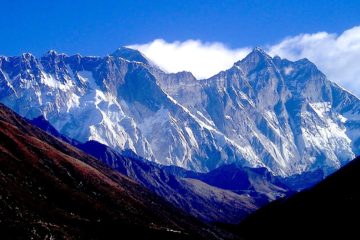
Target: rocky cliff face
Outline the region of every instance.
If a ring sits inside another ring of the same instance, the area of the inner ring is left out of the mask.
[[[307,58],[294,62],[278,57],[272,58],[260,49],[254,49],[247,57],[236,63],[231,69],[222,72],[209,79],[198,81],[190,73],[164,74],[158,73],[159,82],[163,89],[199,119],[204,119],[239,146],[245,159],[253,163],[261,162],[267,168],[280,175],[290,175],[312,170],[321,169],[328,173],[336,169],[360,153],[359,142],[359,116],[360,110],[359,99],[329,80]]]
[[[116,149],[130,149],[143,157],[162,164],[180,166],[191,170],[208,171],[227,163],[236,162],[245,166],[258,166],[265,167],[275,174],[286,176],[319,168],[327,172],[336,169],[359,153],[360,101],[354,96],[328,80],[312,63],[305,59],[293,62],[278,57],[272,58],[259,49],[255,49],[244,59],[234,64],[232,68],[222,72],[207,80],[197,80],[189,73],[166,74],[155,66],[137,51],[121,48],[112,55],[104,57],[84,57],[79,55],[69,56],[51,51],[41,58],[36,58],[30,54],[24,54],[19,57],[0,57],[0,101],[10,107],[23,116],[31,119],[42,115],[62,134],[81,142],[95,140]]]

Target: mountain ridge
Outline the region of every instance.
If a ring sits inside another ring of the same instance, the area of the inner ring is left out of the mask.
[[[167,169],[168,168],[141,158],[134,153],[119,152],[95,141],[89,141],[83,144],[72,140],[63,136],[54,129],[42,116],[30,121],[33,124],[54,136],[67,142],[105,163],[112,168],[129,177],[184,211],[189,213],[194,216],[208,222],[238,223],[248,215],[265,204],[278,198],[283,197],[291,193],[291,191],[280,183],[266,178],[262,182],[264,185],[271,186],[266,193],[257,187],[258,184],[256,179],[261,179],[264,174],[258,173],[256,169],[252,169],[246,170],[254,174],[235,179],[231,175],[226,172],[222,175],[222,179],[230,178],[233,184],[240,184],[245,178],[253,180],[246,186],[241,186],[236,188],[237,191],[227,188],[231,184],[219,185],[213,183],[217,181],[217,177],[207,176],[200,173],[193,173],[182,169],[184,174],[180,175]],[[240,167],[237,171],[241,172]],[[246,175],[245,170],[243,175]]]
[[[100,57],[83,57],[79,55],[69,56],[53,53],[38,60],[32,56],[0,58],[0,75],[1,101],[22,115],[30,119],[43,115],[60,132],[64,135],[81,142],[95,140],[119,150],[128,148],[145,158],[166,165],[176,165],[191,170],[206,172],[225,164],[236,162],[243,166],[264,167],[276,175],[287,176],[320,168],[329,174],[354,157],[360,150],[356,143],[360,140],[358,116],[360,112],[359,99],[330,82],[314,65],[305,60],[294,62],[278,58],[272,58],[261,51],[255,50],[231,68],[205,80],[197,80],[189,73],[168,74],[153,66],[112,56]],[[263,58],[266,60],[263,65],[259,60]]]

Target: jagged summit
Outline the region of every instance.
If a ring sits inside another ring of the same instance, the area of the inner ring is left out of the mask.
[[[257,46],[256,48],[255,46],[251,52],[252,53],[259,53],[264,55],[268,55],[265,50],[261,49],[263,48]]]
[[[48,50],[44,55],[44,56],[53,55],[57,55],[58,54],[57,51],[50,49],[52,50]]]
[[[34,55],[32,53],[28,52],[25,53],[24,54],[23,52],[22,57],[27,59],[30,58],[34,58]]]
[[[255,57],[263,59],[272,59],[270,55],[264,50],[258,47],[256,47],[243,59],[249,58],[253,58]]]
[[[68,55],[64,53],[60,53],[55,50],[50,50],[46,52],[41,58],[50,58],[52,59],[58,57],[67,57]]]
[[[116,50],[116,51],[109,55],[116,57],[120,57],[127,60],[132,61],[140,62],[148,65],[152,65],[151,61],[144,56],[140,51],[131,48],[125,47],[121,47]]]
[[[250,64],[255,65],[253,64],[257,65],[260,62],[264,62],[273,60],[272,59],[271,56],[267,54],[264,50],[259,47],[255,47],[246,57],[241,60],[237,61],[234,65]]]
[[[300,59],[294,62],[296,63],[306,65],[308,67],[310,67],[314,69],[317,69],[317,66],[311,61],[307,58],[304,58]]]

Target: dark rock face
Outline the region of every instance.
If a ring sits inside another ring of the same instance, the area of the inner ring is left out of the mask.
[[[48,238],[65,239],[102,239],[117,236],[133,237],[137,239],[209,239],[226,238],[232,236],[203,224],[178,210],[137,183],[107,166],[99,161],[68,144],[49,135],[38,128],[33,126],[16,114],[2,105],[0,105],[0,200],[0,223],[2,239],[44,239]]]
[[[359,157],[354,160],[312,188],[305,190],[286,199],[276,201],[261,209],[250,216],[236,228],[237,232],[246,239],[262,239],[266,238],[287,239],[311,239],[315,238],[324,239],[332,239],[337,236],[343,239],[355,239],[358,234],[358,223],[356,220],[360,213],[360,190],[359,186],[360,178],[360,159]]]

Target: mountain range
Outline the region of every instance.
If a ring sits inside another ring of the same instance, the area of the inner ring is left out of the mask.
[[[52,50],[38,59],[28,52],[17,57],[0,57],[0,227],[5,239],[22,238],[47,239],[103,239],[119,234],[139,239],[261,239],[269,236],[287,240],[286,232],[270,234],[277,228],[287,229],[305,238],[313,232],[320,236],[323,231],[316,226],[319,221],[343,233],[348,226],[353,235],[355,227],[351,219],[360,212],[356,205],[359,195],[356,185],[359,159],[351,160],[360,155],[360,99],[331,81],[308,59],[293,61],[270,56],[258,47],[231,67],[208,79],[197,79],[189,72],[167,73],[138,51],[123,47],[104,57],[59,54]]]
[[[320,170],[326,175],[342,166],[359,154],[360,102],[358,98],[329,80],[307,58],[292,62],[277,56],[273,58],[257,47],[244,59],[234,63],[233,67],[208,79],[197,80],[190,72],[166,73],[156,66],[138,51],[126,48],[121,48],[106,57],[85,57],[78,55],[69,56],[51,51],[39,59],[28,53],[18,57],[0,57],[0,101],[28,119],[44,116],[62,135],[83,143],[93,140],[120,151],[129,149],[144,158],[163,165],[173,165],[199,172],[207,172],[227,164],[235,163],[241,166],[252,167],[264,167],[273,174],[284,177]]]

